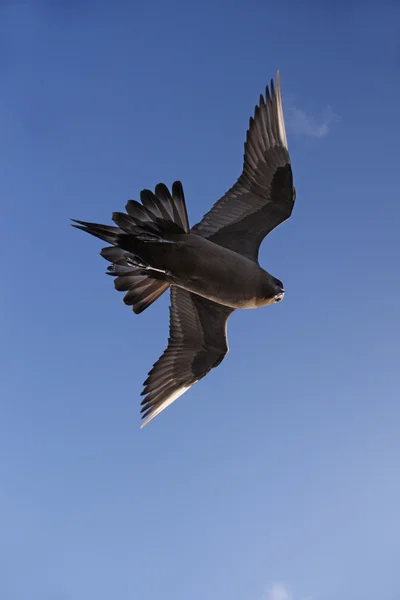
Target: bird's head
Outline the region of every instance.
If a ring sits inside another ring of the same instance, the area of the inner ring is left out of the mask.
[[[265,273],[265,277],[262,286],[262,295],[261,293],[262,301],[259,306],[272,304],[281,302],[283,300],[285,292],[284,287],[282,282],[278,279],[266,272]]]
[[[274,277],[271,278],[273,279],[274,291],[275,293],[272,300],[272,303],[277,303],[282,301],[284,297],[285,293],[284,287],[282,282],[278,279]]]

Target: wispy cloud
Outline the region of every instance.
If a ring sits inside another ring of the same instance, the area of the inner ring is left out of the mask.
[[[339,121],[339,117],[335,114],[330,106],[327,106],[319,117],[308,115],[302,110],[294,107],[289,107],[288,112],[287,125],[290,130],[297,134],[318,138],[325,137],[330,131],[332,125]]]
[[[266,600],[292,600],[292,596],[288,589],[284,584],[280,583],[274,583],[266,589],[266,597],[265,595]]]
[[[280,582],[273,582],[270,586],[266,586],[264,593],[260,600],[311,600],[310,597],[300,599],[298,596],[294,596],[287,585]]]

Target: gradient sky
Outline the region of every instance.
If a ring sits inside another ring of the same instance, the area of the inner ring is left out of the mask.
[[[0,176],[2,265],[0,362],[0,599],[5,600],[223,600],[400,600],[400,526],[400,366],[399,197],[400,7],[398,2],[285,1],[115,2],[12,0],[0,4]],[[104,273],[107,263],[98,255],[103,243],[69,227],[69,217],[106,222],[144,187],[181,178],[193,224],[240,175],[246,125],[260,94],[280,67],[283,98],[297,197],[292,218],[267,237],[260,254],[261,264],[286,284],[284,303],[255,311],[237,311],[229,320],[230,353],[222,365],[140,432],[139,397],[146,374],[166,346],[169,298],[165,296],[142,315],[134,316]]]

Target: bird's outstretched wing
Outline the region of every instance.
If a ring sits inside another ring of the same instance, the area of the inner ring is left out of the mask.
[[[170,334],[167,348],[151,370],[147,379],[144,383],[142,409],[143,427],[204,376],[213,368],[219,365],[228,351],[226,332],[227,319],[234,309],[223,306],[172,285],[171,290],[170,323]]]
[[[280,90],[279,71],[276,78],[276,91],[272,79],[270,88],[266,88],[265,100],[261,95],[259,104],[255,109],[254,118],[251,118],[245,144],[243,172],[235,184],[223,197],[219,199],[199,223],[192,228],[193,232],[256,261],[260,245],[265,236],[291,215],[295,199],[292,173],[288,149]]]

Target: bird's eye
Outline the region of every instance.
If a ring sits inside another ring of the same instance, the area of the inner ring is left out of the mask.
[[[277,302],[277,303],[282,301],[283,297],[284,296],[278,296],[275,298],[275,302]]]

